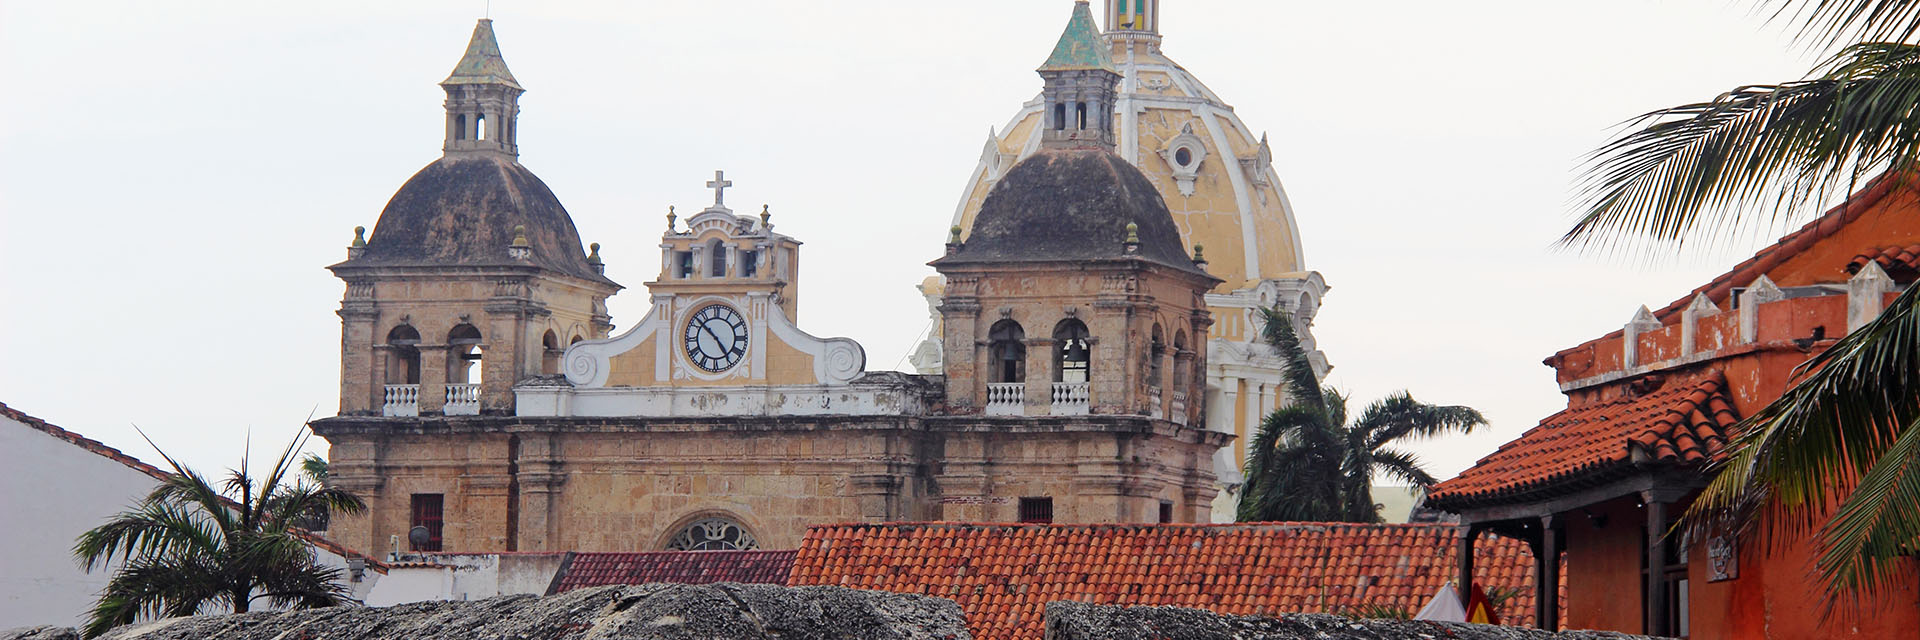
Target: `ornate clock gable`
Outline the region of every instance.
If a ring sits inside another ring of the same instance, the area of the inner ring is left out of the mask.
[[[724,204],[725,191],[733,183],[718,171],[707,185],[715,191],[714,203],[685,221],[681,229],[677,213],[670,207],[660,246],[662,252],[660,276],[647,284],[654,304],[645,318],[623,334],[609,339],[586,341],[570,346],[561,359],[567,381],[576,389],[635,389],[845,385],[864,373],[864,350],[850,338],[816,338],[793,324],[799,241],[775,231],[766,207],[756,216],[737,215]]]

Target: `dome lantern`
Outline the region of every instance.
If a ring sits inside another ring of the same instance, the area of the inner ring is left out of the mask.
[[[1077,0],[1070,20],[1053,52],[1038,71],[1046,83],[1042,93],[1046,120],[1042,145],[1052,148],[1096,148],[1112,152],[1115,146],[1112,118],[1120,75],[1113,63],[1110,48],[1100,36],[1087,0]]]
[[[465,52],[453,71],[441,84],[446,93],[446,140],[443,148],[446,155],[498,154],[517,159],[517,130],[518,98],[524,91],[506,66],[489,19],[479,19]]]

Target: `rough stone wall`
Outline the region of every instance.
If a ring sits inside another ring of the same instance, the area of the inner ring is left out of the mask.
[[[824,587],[789,588],[766,585],[653,585],[585,589],[553,597],[509,596],[469,602],[429,602],[382,608],[350,607],[168,619],[126,626],[101,636],[103,640],[517,640],[532,638],[552,640],[787,640],[846,638],[885,640],[969,640],[960,608],[952,601],[922,596]],[[43,627],[0,632],[0,640],[75,640],[70,630]]]
[[[1570,631],[1558,633],[1529,628],[1474,624],[1395,620],[1359,620],[1326,614],[1296,614],[1272,617],[1222,615],[1196,609],[1169,607],[1115,607],[1064,601],[1047,604],[1045,640],[1429,640],[1439,638],[1458,640],[1630,640],[1650,637],[1602,631]]]
[[[1161,502],[1174,504],[1174,522],[1206,522],[1214,491],[1211,458],[1226,436],[1139,417],[1097,416],[1033,418],[821,418],[659,419],[515,419],[511,418],[333,419],[314,426],[333,443],[332,460],[376,481],[354,486],[370,507],[362,516],[336,516],[333,537],[351,548],[384,550],[410,527],[412,494],[442,494],[444,502],[444,552],[554,551],[660,551],[674,532],[704,517],[723,517],[743,525],[765,549],[797,548],[810,525],[856,522],[947,520],[1003,522],[1017,520],[1020,497],[1052,497],[1056,522],[1157,522]]]

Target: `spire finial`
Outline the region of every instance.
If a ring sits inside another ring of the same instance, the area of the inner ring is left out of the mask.
[[[675,206],[669,205],[669,211],[666,216],[667,224],[667,229],[669,233],[675,233],[676,217]]]
[[[365,233],[365,226],[356,226],[354,229],[354,237],[351,247],[362,247],[366,246]]]
[[[1192,258],[1195,265],[1199,268],[1204,271],[1208,263],[1204,255],[1203,245],[1195,244]]]
[[[1138,223],[1130,222],[1125,226],[1126,236],[1123,244],[1127,253],[1136,253],[1141,243],[1138,234]]]
[[[763,230],[770,230],[770,216],[769,205],[763,203],[763,209],[760,214],[760,218]]]
[[[587,264],[598,273],[605,274],[605,269],[604,263],[599,253],[600,247],[599,243],[595,242],[589,244],[590,253],[587,258]]]

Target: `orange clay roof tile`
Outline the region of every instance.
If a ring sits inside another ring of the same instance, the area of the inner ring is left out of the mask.
[[[1699,465],[1718,459],[1738,418],[1727,401],[1725,377],[1716,369],[1688,382],[1672,381],[1651,392],[1621,398],[1584,403],[1551,416],[1456,477],[1436,485],[1429,494],[1426,504],[1444,510],[1525,502],[1555,496],[1577,484],[1602,481],[1647,465]],[[1635,453],[1645,454],[1646,460],[1635,461]]]
[[[1238,614],[1329,611],[1372,605],[1398,606],[1412,613],[1453,576],[1459,529],[1446,525],[1370,525],[1335,523],[1261,523],[1230,525],[1032,525],[951,523],[834,524],[812,527],[794,560],[789,585],[843,584],[904,593],[949,594],[946,585],[959,584],[953,597],[960,603],[975,639],[1041,639],[1043,603],[1058,600],[1134,605],[1178,605]],[[1532,617],[1531,558],[1522,542],[1488,535],[1476,547],[1478,578],[1488,585],[1519,589],[1521,594],[1504,603],[1503,619],[1524,622]],[[933,539],[949,541],[960,557],[933,552],[921,543]],[[843,575],[848,567],[872,564],[907,570]],[[942,577],[965,565],[967,578]]]

